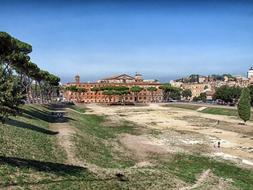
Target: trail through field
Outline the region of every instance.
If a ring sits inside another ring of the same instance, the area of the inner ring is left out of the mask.
[[[75,129],[67,123],[53,123],[51,126],[52,129],[55,130],[59,132],[57,135],[59,144],[63,147],[67,154],[67,164],[75,165],[79,166],[83,166],[83,163],[82,163],[77,159],[73,150],[74,150],[74,147],[71,139],[76,132],[76,129]]]
[[[182,188],[179,190],[191,190],[199,187],[202,183],[206,181],[208,177],[211,170],[209,169],[205,171],[204,171],[198,179],[196,183],[194,185],[187,187]]]
[[[97,166],[93,164],[90,164],[77,158],[76,154],[75,153],[75,145],[73,141],[72,140],[73,136],[79,131],[77,129],[67,123],[53,123],[51,126],[52,129],[59,132],[57,135],[59,144],[63,147],[66,152],[67,156],[67,159],[66,164],[74,165],[77,166],[84,167],[95,173],[100,174],[106,173],[106,171],[104,169]]]
[[[218,177],[213,175],[212,171],[210,169],[206,169],[208,170],[203,171],[201,175],[197,178],[196,182],[192,185],[181,188],[178,190],[195,190],[199,189],[218,190],[222,190],[226,189],[233,190],[238,190],[237,188],[232,186],[231,183],[231,181],[223,179],[224,178],[218,178]]]

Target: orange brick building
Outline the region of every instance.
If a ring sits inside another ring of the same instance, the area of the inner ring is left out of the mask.
[[[162,90],[158,87],[162,84],[155,80],[143,80],[141,74],[136,74],[134,77],[124,74],[115,76],[99,80],[93,83],[84,83],[80,82],[80,77],[78,76],[75,77],[75,82],[65,84],[65,86],[72,86],[74,85],[86,89],[86,92],[79,93],[77,92],[65,91],[64,96],[65,100],[69,101],[87,103],[115,103],[120,102],[123,98],[125,102],[138,102],[142,103],[157,102],[163,102],[163,95]],[[129,89],[134,86],[139,86],[144,89],[139,93],[137,95],[132,92],[131,91],[127,94],[122,97],[115,95],[110,96],[106,95],[101,91],[96,92],[91,90],[94,87],[104,87],[107,86],[125,86],[129,88]],[[147,90],[148,87],[155,87],[158,89],[152,92]]]

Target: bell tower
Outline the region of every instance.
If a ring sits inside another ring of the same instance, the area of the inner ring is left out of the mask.
[[[76,84],[80,84],[80,77],[81,76],[77,75],[76,74],[75,79]]]
[[[143,80],[142,75],[136,72],[135,77],[135,81],[138,82],[143,82]]]

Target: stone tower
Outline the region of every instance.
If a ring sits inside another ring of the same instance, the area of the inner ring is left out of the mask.
[[[138,82],[143,82],[143,80],[142,75],[136,72],[135,77],[135,81]]]
[[[77,75],[76,74],[75,79],[76,84],[80,84],[80,77],[81,76]]]

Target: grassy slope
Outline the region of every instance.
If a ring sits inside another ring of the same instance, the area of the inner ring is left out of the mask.
[[[213,114],[218,115],[223,115],[232,116],[236,116],[237,118],[238,114],[237,110],[233,109],[219,108],[214,108],[208,107],[210,108],[207,108],[201,111],[203,113]]]
[[[88,161],[90,163],[95,164],[102,167],[109,168],[118,168],[132,166],[134,165],[134,161],[125,154],[124,153],[114,149],[113,145],[117,144],[116,138],[118,134],[125,133],[135,133],[135,129],[133,125],[132,125],[127,122],[123,122],[116,126],[111,126],[115,124],[106,124],[106,116],[88,115],[82,115],[74,112],[70,112],[69,116],[74,119],[70,123],[80,130],[81,133],[79,133],[75,136],[74,140],[76,144],[76,148],[77,156],[81,159]]]
[[[68,108],[78,111],[78,112],[85,113],[86,109],[87,108],[76,106],[78,105],[68,105]]]
[[[176,176],[177,176],[183,180],[183,181],[192,183],[196,180],[196,176],[205,170],[210,169],[216,176],[221,177],[225,179],[232,179],[233,181],[233,185],[241,189],[249,190],[253,189],[253,171],[248,170],[240,168],[229,162],[226,163],[213,160],[213,159],[201,156],[185,155],[180,154],[175,156],[172,160],[168,162],[163,164],[162,169],[164,169],[168,171],[170,171]]]
[[[75,178],[80,175],[85,175],[88,173],[81,168],[69,166],[62,164],[66,158],[66,154],[62,148],[57,143],[56,132],[49,130],[49,124],[54,120],[50,115],[50,110],[44,107],[34,105],[32,106],[24,106],[24,115],[13,118],[4,125],[0,124],[0,164],[0,188],[10,185],[20,185],[24,186],[31,184],[41,183],[72,178]]]
[[[196,177],[204,170],[209,169],[217,176],[232,179],[234,185],[242,189],[248,190],[253,189],[253,172],[249,170],[239,168],[231,164],[217,161],[205,157],[188,155],[175,155],[166,160],[158,158],[153,158],[158,164],[157,166],[129,170],[125,171],[129,181],[123,182],[119,181],[115,176],[109,176],[99,177],[89,172],[83,168],[63,164],[66,158],[65,153],[57,143],[55,133],[49,130],[49,125],[54,119],[50,117],[48,108],[36,106],[25,106],[26,114],[21,117],[14,118],[15,122],[13,121],[6,125],[0,127],[1,131],[0,142],[2,146],[0,148],[1,155],[0,160],[0,186],[9,185],[15,185],[27,187],[30,189],[117,189],[146,189],[147,187],[151,189],[166,189],[177,186],[175,182],[179,181],[192,184],[196,181]],[[76,142],[76,150],[79,158],[105,168],[125,168],[134,165],[135,161],[121,150],[113,148],[117,143],[117,135],[124,133],[136,134],[138,131],[132,124],[125,122],[118,125],[110,124],[107,120],[105,116],[87,115],[80,114],[70,111],[68,116],[71,118],[70,123],[79,129],[79,134],[72,139]]]
[[[1,125],[1,134],[0,141],[2,146],[0,151],[1,155],[11,156],[11,157],[34,158],[35,160],[54,161],[64,161],[65,156],[63,151],[59,147],[56,142],[55,132],[49,129],[49,123],[54,119],[48,116],[48,109],[36,106],[25,106],[23,116],[14,117],[4,125]],[[61,157],[57,156],[61,154]]]

